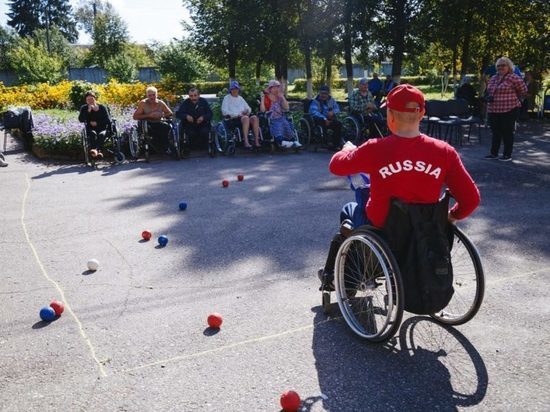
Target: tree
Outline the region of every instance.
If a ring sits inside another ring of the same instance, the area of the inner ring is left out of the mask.
[[[16,42],[17,36],[15,32],[11,29],[0,26],[0,70],[4,70],[10,68],[10,63],[8,55],[10,50],[14,48]]]
[[[66,39],[71,42],[76,42],[78,38],[78,33],[75,22],[71,5],[69,0],[13,0],[9,2],[10,12],[6,13],[9,18],[8,25],[14,28],[20,36],[28,36],[33,34],[36,30],[41,29],[51,30],[53,27],[57,27]]]
[[[105,62],[114,57],[124,52],[129,40],[127,25],[116,12],[112,14],[100,14],[96,16],[94,23],[93,36],[92,34],[93,44],[91,48],[89,58],[91,63],[97,64],[101,67],[105,67]]]
[[[114,79],[118,81],[123,83],[127,83],[131,82],[136,79],[137,75],[137,67],[134,60],[127,53],[123,52],[116,55],[112,57],[105,61],[105,66],[104,66],[108,73],[108,79]]]
[[[155,60],[162,75],[167,77],[174,81],[185,82],[190,82],[205,76],[208,71],[208,67],[202,62],[200,57],[197,52],[188,41],[173,40],[167,45],[157,45],[155,49]]]
[[[95,18],[99,15],[106,15],[110,16],[118,14],[113,5],[109,1],[97,0],[91,2],[88,0],[80,0],[79,5],[75,12],[75,17],[79,28],[90,35],[93,35]]]
[[[27,83],[50,82],[54,83],[62,79],[63,75],[63,59],[55,54],[51,54],[42,46],[36,43],[34,39],[27,37],[19,39],[17,47],[9,51],[8,56],[12,68],[17,74],[21,83]]]

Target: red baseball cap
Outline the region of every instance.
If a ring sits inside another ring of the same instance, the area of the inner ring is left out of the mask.
[[[424,109],[425,105],[425,101],[423,93],[417,88],[409,84],[403,84],[397,86],[391,90],[387,97],[386,101],[383,106],[386,106],[393,110],[401,112],[418,112]]]

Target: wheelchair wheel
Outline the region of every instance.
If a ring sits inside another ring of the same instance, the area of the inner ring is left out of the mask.
[[[128,138],[129,151],[132,158],[134,159],[138,159],[140,152],[140,143],[139,139],[138,130],[136,127],[132,127],[129,135]]]
[[[91,167],[95,167],[95,158],[91,157],[89,153],[90,149],[89,140],[85,129],[83,129],[81,133],[81,139],[84,155],[84,160],[86,165],[90,165]]]
[[[466,323],[474,317],[478,311],[483,301],[485,285],[484,273],[479,254],[476,248],[464,233],[458,227],[454,226],[454,238],[451,253],[451,261],[453,269],[453,283],[454,293],[448,305],[442,310],[431,315],[434,319],[443,324],[452,325],[458,325]]]
[[[362,139],[361,132],[361,128],[358,121],[352,116],[347,116],[343,121],[343,137],[344,141],[349,141],[357,145]]]
[[[308,146],[310,142],[311,136],[311,129],[309,123],[305,118],[301,118],[299,122],[299,140],[305,150]]]
[[[182,152],[182,146],[180,143],[180,137],[178,127],[177,125],[173,125],[170,134],[170,136],[172,147],[174,151],[174,156],[176,160],[181,160],[182,155],[181,150]]]
[[[114,154],[115,163],[119,164],[124,162],[125,160],[125,154],[120,151],[116,152]]]
[[[228,145],[228,135],[227,130],[224,125],[220,122],[216,127],[214,139],[214,143],[215,147],[219,154],[220,153],[224,153],[225,155]]]
[[[335,272],[335,288],[338,304],[345,321],[355,334],[371,342],[382,342],[392,337],[400,326],[403,313],[404,297],[401,277],[398,265],[389,248],[381,238],[370,230],[359,229],[343,242],[339,249],[336,261]]]

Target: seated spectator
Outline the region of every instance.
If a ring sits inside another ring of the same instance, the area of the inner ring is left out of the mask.
[[[158,92],[156,88],[151,86],[146,89],[147,98],[140,101],[138,107],[133,115],[133,119],[146,121],[149,132],[164,154],[171,154],[169,147],[169,137],[171,129],[171,125],[162,120],[173,116],[173,113],[163,101],[158,98]]]
[[[277,145],[283,148],[297,148],[301,147],[301,144],[295,140],[295,136],[289,121],[285,115],[285,114],[289,109],[289,103],[281,92],[280,83],[276,80],[271,80],[268,84],[267,88],[261,96],[260,109],[261,112],[270,112],[270,133],[273,137]]]
[[[207,100],[201,97],[198,89],[194,87],[188,91],[188,98],[183,101],[176,113],[176,117],[182,121],[182,129],[188,136],[190,146],[194,148],[203,148],[208,146],[209,134],[211,130],[211,122],[213,115]]]
[[[248,141],[248,134],[250,126],[252,126],[256,147],[260,147],[259,136],[259,120],[257,116],[251,116],[251,108],[241,95],[239,95],[240,89],[239,83],[236,81],[232,81],[229,88],[229,94],[226,95],[223,100],[221,109],[223,117],[228,121],[230,127],[241,127],[242,129],[245,148],[251,149],[253,148]]]
[[[539,86],[538,82],[534,79],[532,71],[526,71],[524,81],[527,87],[527,93],[522,103],[521,113],[520,118],[523,120],[527,120],[529,117],[529,111],[535,110],[535,99],[539,92]]]
[[[393,81],[393,76],[388,74],[386,77],[385,82],[384,80],[383,91],[384,95],[387,96],[392,89],[397,86],[397,83]]]
[[[368,90],[372,95],[377,105],[378,106],[379,106],[383,95],[383,84],[381,80],[379,78],[377,73],[373,73],[373,77],[372,79],[368,81]]]
[[[384,120],[379,116],[373,115],[372,112],[377,109],[377,108],[372,95],[368,88],[368,83],[366,78],[359,79],[358,88],[353,91],[350,97],[349,106],[350,115],[357,119],[360,125],[366,124],[369,129],[369,137],[382,137],[378,131],[383,127]]]
[[[338,104],[331,96],[329,86],[324,85],[319,88],[318,95],[312,100],[309,108],[309,112],[317,125],[321,125],[325,129],[333,130],[332,141],[327,143],[334,149],[339,149],[341,145],[341,141],[342,123],[337,119],[336,114],[340,112]]]
[[[81,107],[78,119],[80,123],[85,123],[86,132],[90,143],[90,155],[93,157],[103,158],[103,147],[106,137],[107,129],[111,122],[111,118],[107,109],[104,105],[98,104],[96,100],[96,94],[92,91],[88,91],[85,95],[86,104]]]
[[[464,77],[462,85],[457,89],[456,96],[457,99],[463,99],[467,101],[469,106],[472,113],[478,113],[479,108],[476,90],[474,88],[471,84],[471,78],[468,76]]]

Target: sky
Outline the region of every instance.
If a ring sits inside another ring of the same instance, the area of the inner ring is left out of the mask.
[[[128,25],[128,30],[132,41],[138,43],[147,43],[153,40],[164,42],[168,42],[174,37],[179,38],[183,37],[184,33],[181,23],[182,19],[190,22],[189,13],[183,5],[183,0],[110,0],[117,11]],[[0,24],[4,26],[8,23],[6,14],[9,10],[8,4],[8,0],[0,0]],[[79,40],[79,43],[84,44],[90,43],[90,37],[81,32]],[[71,0],[71,5],[75,8],[80,2],[80,0]]]

